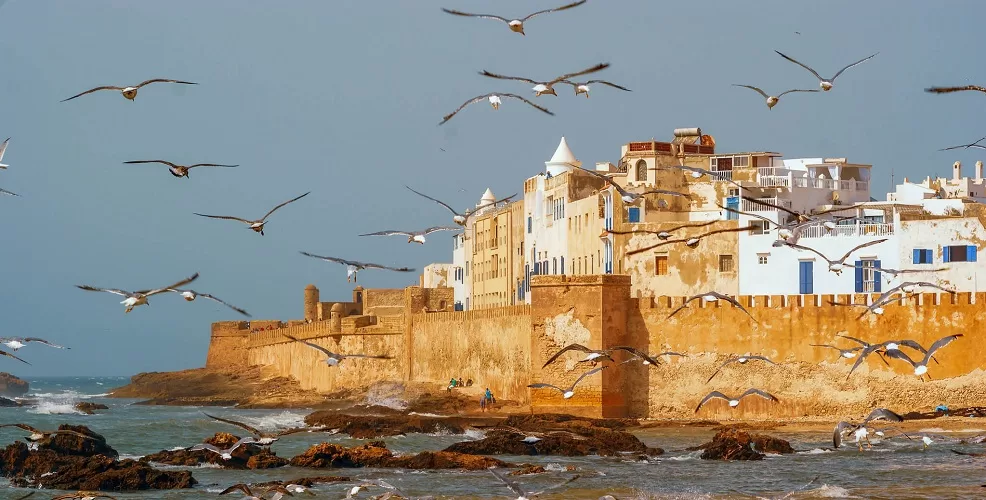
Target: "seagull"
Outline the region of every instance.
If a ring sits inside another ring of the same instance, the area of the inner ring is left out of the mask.
[[[74,499],[81,500],[94,500],[98,498],[106,498],[116,500],[116,497],[115,497],[98,492],[86,491],[79,491],[75,493],[59,495],[51,499],[54,500],[70,500]]]
[[[882,306],[896,301],[903,300],[904,296],[894,298],[891,296],[898,292],[905,294],[913,294],[919,286],[934,288],[953,294],[957,292],[949,290],[933,283],[927,282],[904,282],[884,292],[856,318],[861,320],[869,311],[879,315],[883,313]],[[843,304],[833,303],[833,305],[847,305]]]
[[[857,245],[848,251],[837,260],[830,259],[816,249],[791,243],[786,244],[790,247],[799,250],[806,250],[814,253],[819,256],[828,263],[830,272],[841,275],[842,270],[848,265],[844,262],[849,258],[851,254],[860,249],[882,243],[889,240],[884,238]]]
[[[740,309],[757,322],[752,316],[735,298],[714,291],[710,291],[702,294],[695,295],[686,299],[683,304],[674,310],[667,318],[669,319],[685,308],[690,301],[701,299],[707,302],[714,302],[721,299],[729,302]]]
[[[707,379],[706,383],[710,382],[719,372],[724,367],[734,362],[744,364],[752,360],[761,360],[774,365],[778,364],[763,356],[755,355],[753,356],[744,356],[732,357],[728,359],[718,367],[712,375]]]
[[[745,196],[740,197],[752,203],[788,213],[796,218],[796,223],[817,222],[821,222],[826,229],[831,230],[838,226],[832,221],[823,221],[819,216],[835,212],[841,212],[850,210],[854,210],[865,207],[865,203],[861,203],[849,206],[837,206],[830,209],[809,213],[800,212],[796,211],[758,199]],[[847,217],[836,217],[837,220],[845,220],[857,218],[852,216]]]
[[[956,339],[963,336],[963,334],[956,334],[944,337],[936,341],[929,347],[922,360],[918,362],[914,361],[905,353],[897,349],[892,350],[888,349],[886,355],[889,357],[906,361],[914,368],[915,375],[920,377],[927,373],[927,364],[937,350],[947,345]]]
[[[599,366],[588,371],[579,376],[569,388],[563,389],[551,384],[541,383],[536,383],[528,385],[527,387],[535,389],[546,388],[552,388],[557,390],[562,393],[564,399],[569,399],[574,396],[575,387],[585,378],[607,368],[607,366]]]
[[[986,146],[979,144],[981,141],[986,140],[986,137],[984,137],[970,144],[954,146],[937,150],[940,151],[944,151],[958,149],[966,149],[973,148],[982,149],[986,149]],[[0,149],[0,159],[2,159],[2,149]]]
[[[733,84],[733,86],[743,87],[754,90],[760,94],[765,98],[768,109],[772,109],[778,102],[781,97],[786,94],[796,92],[819,92],[819,90],[808,90],[796,89],[788,90],[779,94],[776,96],[769,95],[759,88],[754,86],[741,84]]]
[[[635,205],[644,199],[644,195],[651,194],[668,195],[682,197],[691,200],[691,195],[675,191],[660,189],[652,189],[639,193],[635,193],[628,191],[615,182],[611,177],[595,171],[586,169],[581,169],[588,173],[601,178],[614,187],[620,194],[621,198],[625,204]]]
[[[313,343],[298,339],[292,336],[286,334],[282,334],[286,337],[296,342],[299,342],[324,353],[328,357],[324,360],[327,365],[334,367],[338,365],[343,359],[348,358],[384,359],[395,359],[391,356],[381,355],[349,354],[340,354],[334,353],[323,347]]]
[[[244,500],[264,500],[263,497],[256,496],[250,488],[246,484],[241,483],[230,486],[218,494],[223,495],[237,491],[242,491],[245,495]],[[292,492],[282,485],[273,485],[264,489],[265,493],[274,493],[269,500],[279,500],[285,496],[293,496]]]
[[[696,408],[695,413],[697,413],[702,406],[711,399],[722,399],[728,401],[730,407],[733,408],[737,407],[743,398],[750,395],[756,395],[775,402],[779,402],[779,399],[765,391],[751,387],[737,398],[733,399],[718,391],[713,391],[704,397]]]
[[[705,175],[718,180],[723,180],[742,189],[743,186],[732,180],[720,177],[718,172],[713,172],[713,171],[698,167],[694,167],[682,165],[673,165],[671,166],[654,168],[654,170],[674,169],[681,170],[684,172],[690,172],[691,177],[694,179],[698,179]]]
[[[19,195],[13,192],[0,188],[0,194],[12,196],[19,196]]]
[[[845,421],[840,421],[835,427],[833,433],[833,444],[835,448],[839,448],[842,444],[843,436],[849,432],[854,434],[856,444],[859,446],[859,450],[863,452],[863,441],[872,450],[872,445],[868,438],[869,432],[867,428],[867,424],[872,421],[879,420],[883,420],[895,422],[899,422],[903,421],[903,417],[888,409],[882,408],[876,408],[870,412],[860,425]]]
[[[302,251],[300,252],[302,255],[326,261],[342,264],[347,266],[347,282],[356,282],[357,272],[369,268],[388,270],[398,272],[414,272],[416,269],[405,267],[390,267],[377,264],[360,262],[333,257],[321,256]]]
[[[9,357],[15,359],[16,359],[26,364],[31,364],[26,361],[13,354],[0,350],[0,355]]]
[[[232,309],[245,316],[250,317],[252,316],[246,311],[230,304],[210,294],[196,292],[196,291],[188,289],[184,290],[173,288],[166,291],[178,293],[188,302],[194,301],[197,297],[201,297],[215,301]]]
[[[0,424],[0,428],[7,427],[16,427],[31,433],[26,439],[33,442],[36,442],[46,438],[49,436],[59,434],[76,436],[80,438],[94,440],[95,438],[75,431],[69,430],[42,431],[27,424],[19,423],[13,424]]]
[[[231,165],[207,163],[201,163],[185,166],[162,160],[139,160],[135,161],[126,161],[125,164],[139,164],[158,163],[168,165],[170,173],[175,177],[180,178],[182,177],[189,178],[189,170],[192,168],[204,166],[213,167],[224,167],[229,168],[238,167],[238,165]]]
[[[846,349],[840,348],[839,347],[827,344],[810,344],[810,346],[817,347],[825,347],[835,349],[840,352],[840,358],[852,359],[858,355],[855,352],[865,348],[863,346]]]
[[[878,272],[886,276],[887,282],[889,283],[896,277],[901,274],[922,273],[928,273],[944,271],[949,269],[949,267],[945,266],[933,269],[905,269],[901,270],[897,269],[872,266],[857,266],[853,264],[845,264],[845,267],[870,269],[875,272]],[[955,292],[949,291],[951,293]]]
[[[0,145],[0,161],[2,161],[2,159],[10,139],[9,137],[1,144]],[[10,166],[9,165],[0,163],[0,169],[6,169]]]
[[[541,111],[553,117],[554,113],[543,107],[538,105],[523,97],[515,94],[494,92],[474,97],[464,103],[452,113],[445,115],[439,125],[442,125],[448,121],[460,111],[471,104],[487,99],[495,111],[498,109],[502,102],[501,98],[512,98],[520,100]]]
[[[889,357],[895,357],[901,359],[907,358],[909,360],[905,354],[900,351],[899,346],[905,346],[917,350],[926,355],[928,351],[923,348],[920,344],[912,340],[890,340],[875,344],[868,344],[858,339],[843,335],[839,335],[845,338],[859,342],[864,345],[864,349],[850,371],[847,375],[847,379],[856,368],[860,366],[865,357],[874,352],[881,353]],[[884,360],[885,364],[889,364]],[[900,355],[894,354],[899,353]]]
[[[248,220],[231,216],[224,216],[210,215],[195,213],[195,215],[212,218],[219,219],[234,220],[249,224],[249,228],[263,236],[264,234],[264,228],[267,218],[278,209],[288,204],[298,200],[310,194],[310,192],[306,192],[306,193],[280,204],[276,206],[260,219],[256,220]]]
[[[947,93],[962,91],[977,91],[986,93],[986,88],[980,86],[972,85],[965,85],[967,86],[945,87],[934,87],[926,88],[925,91],[931,93],[936,93],[940,94]]]
[[[541,436],[555,436],[564,435],[577,440],[585,440],[586,438],[577,434],[567,431],[558,430],[554,431],[549,430],[545,432],[536,432],[526,431],[510,426],[497,426],[489,431],[500,431],[523,435],[524,437],[519,441],[529,444],[533,444],[542,440]]]
[[[597,65],[578,72],[563,75],[549,81],[541,82],[522,77],[517,77],[505,76],[491,73],[485,70],[479,73],[483,76],[500,79],[516,80],[534,84],[533,89],[536,97],[546,94],[558,96],[557,95],[552,85],[574,77],[596,72],[605,69],[609,67],[609,63],[601,63]]]
[[[542,368],[546,367],[567,351],[575,350],[587,353],[584,359],[578,361],[578,363],[587,362],[594,362],[598,359],[604,358],[614,362],[616,361],[610,355],[617,350],[621,350],[629,353],[635,357],[654,364],[659,364],[657,361],[651,358],[646,354],[630,346],[616,346],[609,349],[593,350],[577,343],[573,343],[563,348],[548,359]]]
[[[255,438],[250,436],[241,438],[229,448],[225,449],[221,449],[211,444],[206,443],[198,444],[188,449],[188,451],[195,451],[206,450],[218,454],[224,460],[230,460],[232,457],[232,452],[234,451],[239,447],[246,444],[252,444],[257,442]]]
[[[780,52],[775,50],[775,52],[785,59],[798,65],[804,68],[810,72],[820,80],[820,88],[824,91],[830,91],[834,84],[834,80],[846,70],[870,59],[879,54],[879,52],[846,66],[840,70],[831,79],[824,79],[813,69]]]
[[[589,85],[598,83],[612,87],[624,91],[631,92],[631,90],[629,89],[604,80],[592,80],[582,83],[575,82],[567,80],[564,80],[558,83],[565,83],[573,86],[576,96],[584,94],[586,98],[589,98]]]
[[[465,227],[469,217],[475,214],[481,209],[491,206],[495,206],[503,202],[508,201],[517,196],[518,192],[510,196],[488,203],[482,204],[473,211],[466,214],[460,214],[448,204],[417,191],[405,185],[407,189],[420,196],[435,202],[447,208],[453,215],[453,222],[460,226]]]
[[[635,361],[640,360],[642,361],[642,365],[656,365],[660,363],[651,363],[651,360],[656,361],[659,357],[667,355],[674,356],[687,357],[687,355],[685,354],[672,351],[667,351],[663,352],[649,357],[650,358],[632,357],[622,362],[619,364],[624,364]]]
[[[46,345],[50,347],[62,349],[66,347],[55,344],[40,338],[32,337],[4,337],[0,339],[0,343],[15,351],[16,351],[24,347],[30,342],[34,342]]]
[[[172,83],[190,85],[197,85],[197,83],[185,81],[169,79],[151,79],[134,86],[123,87],[111,86],[102,86],[91,89],[66,99],[60,102],[65,102],[87,94],[102,90],[114,90],[121,91],[122,95],[127,99],[133,101],[138,93],[138,89],[149,84],[161,82],[164,83]]]
[[[722,233],[726,233],[748,231],[756,228],[756,226],[744,226],[746,227],[727,228],[714,230],[689,238],[666,240],[656,244],[645,247],[639,248],[626,252],[627,256],[633,255],[671,244],[682,243],[691,248],[696,247],[704,237]]]
[[[88,291],[106,292],[126,297],[120,303],[125,305],[125,313],[129,313],[137,306],[149,304],[148,298],[156,294],[165,293],[190,283],[198,278],[199,273],[195,273],[190,277],[169,286],[161,288],[148,290],[142,290],[131,292],[118,289],[109,289],[99,288],[87,285],[76,285],[77,288]]]
[[[683,229],[690,228],[699,228],[708,226],[720,221],[716,220],[711,220],[701,224],[689,224],[677,226],[664,230],[659,231],[639,229],[627,231],[620,231],[609,229],[605,231],[609,233],[617,235],[640,234],[653,234],[663,241],[669,239],[673,232]]]
[[[560,7],[538,11],[528,15],[524,18],[509,20],[500,16],[487,14],[472,14],[459,11],[442,8],[443,11],[449,14],[461,16],[474,17],[496,20],[506,23],[511,31],[525,35],[523,23],[536,16],[547,13],[566,10],[583,4],[588,0],[581,0]]]
[[[561,483],[535,492],[527,492],[516,482],[508,478],[494,468],[489,468],[490,473],[495,477],[514,493],[518,495],[517,500],[529,500],[542,494],[550,490],[556,489],[566,485],[578,479],[581,475],[576,475]]]
[[[413,232],[394,230],[387,230],[373,233],[361,234],[357,236],[380,236],[403,235],[408,235],[408,243],[415,243],[424,244],[426,240],[425,236],[434,232],[442,231],[457,230],[462,229],[457,227],[439,226],[431,227],[421,231]]]
[[[224,418],[214,416],[203,412],[203,414],[212,419],[239,427],[249,432],[255,436],[253,443],[262,446],[268,446],[283,436],[293,434],[304,432],[309,432],[313,429],[305,428],[295,428],[273,433],[264,432],[257,429],[244,423]]]

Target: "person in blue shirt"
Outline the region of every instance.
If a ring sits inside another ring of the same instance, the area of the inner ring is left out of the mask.
[[[494,401],[493,396],[489,388],[486,388],[485,393],[485,400],[486,398],[488,404],[492,404]]]

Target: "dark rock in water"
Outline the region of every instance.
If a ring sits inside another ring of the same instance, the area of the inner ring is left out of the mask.
[[[720,430],[713,438],[712,441],[697,448],[704,450],[700,458],[707,460],[763,460],[765,453],[784,454],[794,453],[794,450],[787,441],[769,436],[757,434],[751,434],[747,432],[731,428]]]
[[[280,467],[287,464],[288,460],[277,456],[274,452],[267,448],[252,444],[244,444],[233,451],[231,460],[225,460],[217,454],[207,450],[192,451],[188,450],[164,451],[142,457],[141,462],[153,462],[167,465],[188,466],[195,466],[205,463],[216,464],[229,469],[262,469]],[[221,432],[203,441],[222,449],[228,448],[237,442],[240,438],[231,434]]]
[[[459,419],[426,417],[414,415],[390,415],[386,416],[348,415],[330,411],[317,411],[305,417],[305,423],[310,426],[320,426],[330,429],[338,429],[340,433],[347,434],[354,438],[361,439],[367,439],[400,435],[412,433],[431,433],[442,432],[452,434],[463,434],[465,430]]]
[[[0,407],[19,407],[22,405],[16,401],[4,397],[0,397]]]
[[[79,411],[85,414],[90,415],[94,414],[94,410],[104,410],[109,409],[108,406],[101,404],[97,403],[85,402],[80,402],[75,405],[74,408]]]
[[[538,474],[547,472],[545,468],[539,465],[523,464],[521,469],[511,472],[508,475],[514,476]]]
[[[64,424],[58,426],[58,430],[68,430],[92,437],[92,439],[86,439],[70,434],[54,434],[38,442],[38,450],[50,450],[60,455],[73,455],[87,457],[101,455],[112,458],[118,457],[119,453],[107,444],[105,438],[101,435],[92,431],[87,426],[75,426]]]
[[[29,383],[9,373],[4,372],[0,372],[0,396],[13,397],[21,397],[29,391]]]
[[[280,481],[271,481],[251,484],[251,488],[255,486],[260,488],[279,485],[297,484],[309,488],[317,484],[340,482],[347,482],[351,481],[351,478],[346,476],[312,476]]]
[[[300,455],[291,459],[290,464],[297,467],[320,468],[357,468],[364,467],[385,468],[482,470],[491,467],[508,467],[512,465],[493,458],[445,451],[435,452],[424,452],[414,455],[395,457],[383,442],[371,442],[366,444],[350,448],[330,443],[321,443],[313,446]]]

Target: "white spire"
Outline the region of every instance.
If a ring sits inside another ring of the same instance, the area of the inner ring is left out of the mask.
[[[556,150],[550,160],[545,163],[548,173],[553,176],[561,173],[581,166],[581,162],[577,160],[569,147],[565,137],[562,137]]]
[[[488,205],[494,203],[496,199],[490,188],[487,188],[482,197],[480,201],[476,206],[479,207],[484,205]]]

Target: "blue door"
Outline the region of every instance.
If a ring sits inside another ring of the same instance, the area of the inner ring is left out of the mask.
[[[727,211],[727,220],[738,220],[738,215],[737,211],[739,210],[739,197],[732,196],[734,197],[727,197],[726,204],[726,208],[731,209]]]
[[[813,294],[813,261],[801,261],[799,264],[799,294]]]

